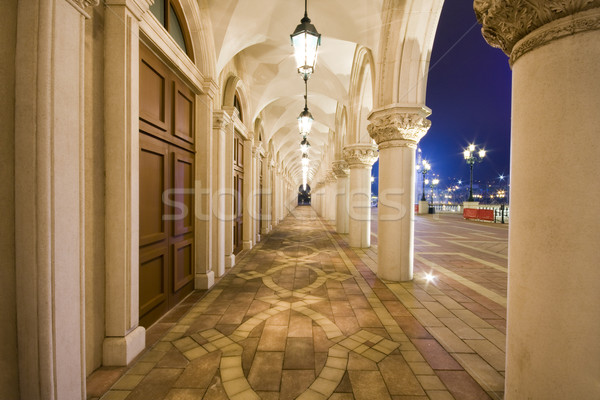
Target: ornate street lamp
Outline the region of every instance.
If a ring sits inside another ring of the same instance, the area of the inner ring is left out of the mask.
[[[301,22],[290,36],[292,45],[294,48],[294,53],[298,72],[302,75],[303,79],[307,80],[314,71],[317,55],[318,47],[321,43],[321,36],[307,15],[307,0],[305,0],[305,12]]]
[[[425,192],[425,178],[426,174],[430,171],[431,167],[429,163],[425,160],[423,160],[421,165],[417,165],[416,168],[423,176],[423,180],[422,194],[421,201],[426,201]]]
[[[305,93],[304,97],[305,101],[305,106],[303,111],[299,114],[298,118],[298,125],[300,133],[301,134],[306,137],[310,133],[313,121],[312,114],[309,112],[307,104],[307,80],[305,80]]]
[[[467,163],[470,167],[470,182],[469,197],[468,202],[474,202],[473,191],[473,167],[476,162],[482,162],[487,152],[483,149],[476,150],[476,146],[472,143],[468,148],[464,150],[463,155]]]
[[[439,179],[436,178],[432,180],[427,179],[423,182],[431,188],[431,203],[433,206],[434,201],[433,200],[434,187],[438,185],[439,183]]]

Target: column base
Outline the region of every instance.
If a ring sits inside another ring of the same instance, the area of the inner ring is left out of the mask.
[[[261,234],[257,234],[256,244],[257,242],[258,244],[261,240]]]
[[[243,249],[246,250],[251,250],[253,246],[253,244],[251,240],[247,240],[249,241],[243,241]]]
[[[426,201],[422,201],[421,199],[418,204],[418,215],[427,214],[428,214],[429,208],[429,203]]]
[[[229,269],[235,266],[235,254],[225,255],[225,268],[228,269]]]
[[[208,289],[212,287],[215,283],[214,271],[209,271],[205,274],[196,274],[195,277],[195,289]]]
[[[126,366],[145,349],[145,328],[140,326],[139,326],[123,337],[105,337],[103,344],[103,366]]]

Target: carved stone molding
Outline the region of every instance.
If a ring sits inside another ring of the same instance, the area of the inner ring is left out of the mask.
[[[90,15],[84,10],[88,7],[93,7],[98,5],[99,4],[99,0],[65,0],[69,3],[86,18],[90,19]]]
[[[474,0],[474,10],[478,21],[482,26],[482,33],[485,39],[491,46],[499,48],[509,55],[511,65],[523,54],[558,38],[590,30],[600,29],[600,18],[597,11],[600,6],[600,0]],[[524,43],[517,43],[523,39],[525,39]],[[540,32],[533,32],[541,28]],[[552,26],[544,26],[552,23]],[[533,33],[531,37],[525,37]],[[590,10],[591,12],[581,13]]]
[[[355,168],[364,168],[372,166],[378,157],[377,149],[376,145],[359,143],[360,144],[355,144],[344,147],[343,151],[343,155],[344,159],[348,164],[350,169]]]
[[[348,163],[344,160],[339,160],[332,162],[332,169],[337,178],[341,178],[346,177],[349,175],[349,167]]]
[[[425,107],[397,107],[394,106],[373,111],[368,118],[371,122],[367,128],[370,135],[376,142],[379,146],[379,150],[389,147],[407,147],[416,148],[419,141],[427,132],[431,125],[431,121],[426,118],[431,112]]]
[[[262,142],[259,142],[258,145],[253,146],[252,151],[253,156],[256,158],[257,158],[261,155],[262,149]]]

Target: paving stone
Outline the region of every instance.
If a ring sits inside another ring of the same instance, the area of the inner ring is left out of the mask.
[[[282,372],[283,360],[284,352],[269,352],[257,351],[252,364],[248,377],[248,381],[254,390],[273,391],[279,391],[280,387]]]
[[[298,338],[292,337],[287,339],[286,348],[285,348],[283,369],[294,369],[305,370],[314,368],[315,357],[314,356],[314,347],[312,338]]]
[[[350,371],[348,372],[353,389],[354,396],[356,400],[369,400],[378,399],[383,400],[391,398],[384,381],[379,371]]]

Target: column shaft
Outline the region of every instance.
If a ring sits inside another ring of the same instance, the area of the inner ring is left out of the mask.
[[[473,4],[487,42],[509,53],[513,68],[511,158],[511,190],[508,273],[508,308],[505,399],[600,399],[598,379],[600,368],[600,294],[600,251],[600,214],[593,209],[593,203],[600,195],[598,151],[598,128],[600,124],[600,46],[600,1],[564,2],[569,7],[553,7],[550,1],[531,0],[526,8],[519,3],[480,0]]]
[[[430,123],[426,118],[431,112],[425,106],[413,104],[414,105],[394,105],[373,111],[369,117],[371,123],[368,128],[371,137],[378,143],[380,159],[379,170],[378,233],[378,277],[395,281],[408,281],[413,278],[414,222],[415,150],[418,142],[428,130]]]
[[[378,264],[377,275],[384,279],[396,281],[408,281],[413,278],[414,220],[414,208],[413,204],[414,190],[415,149],[410,147],[388,147],[379,149],[379,185],[378,208]]]
[[[106,248],[106,302],[105,339],[103,347],[103,365],[126,365],[145,348],[145,330],[139,325],[139,19],[149,5],[131,1],[108,2],[105,17],[105,92],[105,126],[106,210],[105,226]]]
[[[366,248],[370,247],[370,232],[371,210],[370,199],[371,193],[370,186],[371,166],[350,166],[350,186],[349,209],[349,243],[351,247],[355,247]]]
[[[596,30],[558,40],[523,56],[513,65],[513,94],[510,219],[506,398],[600,398],[600,387],[597,383],[600,369],[600,319],[600,251],[600,214],[594,211],[589,200],[598,199],[600,194],[598,151],[598,128],[600,124],[600,69],[600,31]],[[569,346],[555,346],[567,339]]]

